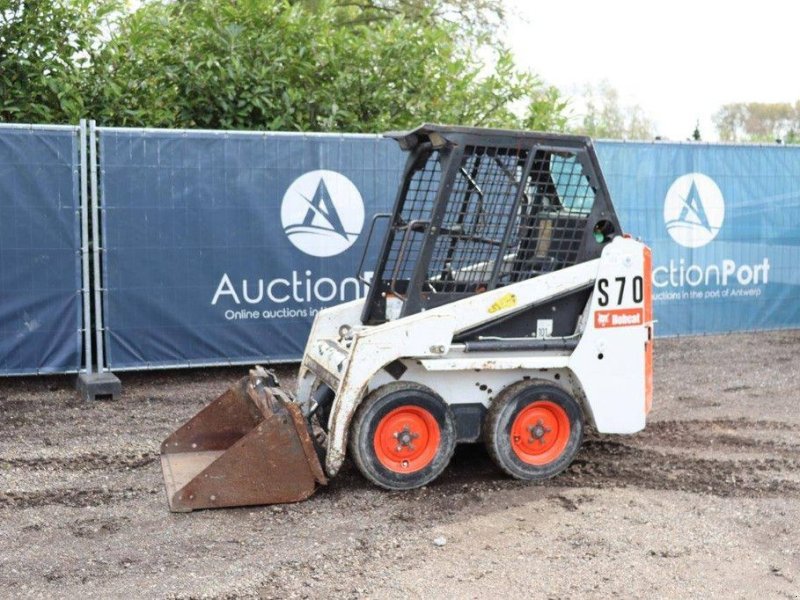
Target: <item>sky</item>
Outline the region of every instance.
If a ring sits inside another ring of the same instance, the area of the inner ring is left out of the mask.
[[[684,140],[690,136],[698,119],[703,140],[719,139],[710,117],[724,104],[734,102],[796,102],[800,97],[800,2],[768,0],[751,1],[683,0],[505,0],[508,23],[505,40],[514,52],[519,65],[530,69],[568,95],[579,96],[584,86],[606,80],[619,92],[622,105],[638,104],[655,124],[657,134],[673,140]]]

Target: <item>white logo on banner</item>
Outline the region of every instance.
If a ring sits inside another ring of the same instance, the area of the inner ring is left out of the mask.
[[[690,173],[679,177],[672,183],[666,195],[664,205],[664,218],[666,229],[673,240],[684,247],[695,248],[702,247],[714,239],[722,226],[725,210],[723,195],[715,182],[709,177],[701,173]]]
[[[363,200],[356,186],[346,177],[338,172],[327,170],[315,170],[298,177],[288,188],[283,198],[281,208],[281,220],[283,228],[292,244],[304,253],[317,257],[328,257],[337,255],[348,249],[357,239],[363,227],[365,214]]]

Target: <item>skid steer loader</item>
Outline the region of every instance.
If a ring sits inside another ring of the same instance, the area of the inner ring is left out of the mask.
[[[622,232],[590,140],[586,137],[431,125],[391,135],[409,155],[392,213],[375,215],[368,238],[382,221],[386,229],[366,297],[318,312],[300,365],[296,396],[280,388],[273,374],[260,366],[162,442],[161,461],[171,511],[299,501],[338,472],[348,454],[365,478],[389,490],[405,490],[431,483],[446,467],[457,443],[483,441],[497,466],[515,479],[536,480],[555,476],[569,465],[579,448],[587,421],[601,433],[625,434],[642,430],[652,401],[651,250]]]

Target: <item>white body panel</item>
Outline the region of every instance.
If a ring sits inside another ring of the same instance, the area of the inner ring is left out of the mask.
[[[590,301],[589,318],[579,343],[569,360],[569,366],[580,384],[596,428],[601,433],[634,433],[644,428],[646,415],[645,402],[645,344],[648,339],[649,323],[645,323],[642,245],[632,240],[621,239],[605,247],[597,276],[598,281],[608,281],[606,306],[601,305],[603,298],[596,287]],[[636,277],[642,278],[641,299],[635,302],[633,282]],[[622,284],[618,277],[627,283]]]
[[[326,470],[332,477],[344,461],[349,425],[359,403],[370,390],[395,380],[383,367],[398,359],[406,368],[400,379],[426,384],[450,404],[479,402],[487,407],[501,389],[526,377],[546,378],[568,389],[584,404],[585,412],[601,433],[632,433],[645,427],[645,367],[644,344],[649,334],[641,297],[637,303],[631,289],[634,276],[643,281],[643,244],[618,237],[603,250],[602,257],[538,277],[479,294],[423,312],[369,328],[360,324],[363,299],[321,311],[316,317],[299,374],[298,402],[309,411],[316,380],[323,381],[336,392],[330,418]],[[594,284],[595,289],[576,333],[582,337],[574,351],[465,353],[463,345],[451,343],[455,335],[462,331]],[[620,277],[629,282],[622,298],[614,286],[600,294],[597,287],[598,280],[615,281]],[[339,336],[342,325],[347,325],[346,336]],[[596,319],[613,320],[601,324]]]
[[[429,371],[416,364],[416,361],[403,361],[408,367],[408,371],[401,376],[400,381],[413,381],[424,385],[434,390],[450,404],[480,404],[487,406],[504,388],[517,382],[525,375],[532,375],[532,371],[524,369],[472,370],[466,371],[459,369],[444,371]],[[537,368],[534,375],[538,379],[544,379],[560,385],[569,381],[570,373],[566,368],[555,368],[543,369]],[[369,383],[369,391],[397,380],[381,369]]]
[[[563,368],[569,365],[569,356],[563,355],[535,355],[525,354],[515,355],[511,353],[505,354],[499,357],[491,355],[447,358],[439,359],[429,359],[420,361],[424,369],[430,371],[454,371],[491,369],[492,370],[522,370]]]

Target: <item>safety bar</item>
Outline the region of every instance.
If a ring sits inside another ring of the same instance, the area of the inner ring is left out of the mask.
[[[356,277],[363,283],[371,286],[371,281],[369,281],[362,275],[365,259],[367,254],[377,221],[381,219],[389,219],[392,217],[392,213],[378,213],[373,216],[366,241],[357,270]]]

